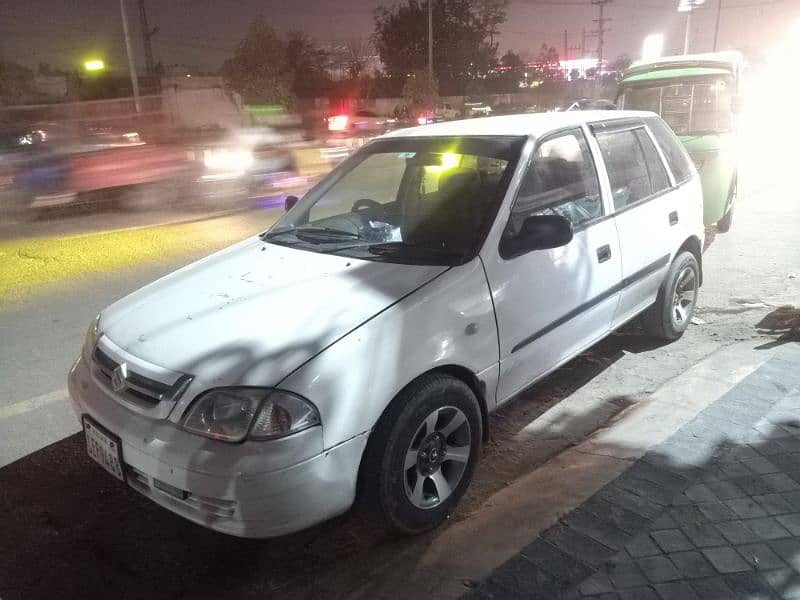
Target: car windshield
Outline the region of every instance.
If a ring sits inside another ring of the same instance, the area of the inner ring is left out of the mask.
[[[362,149],[311,191],[276,223],[263,237],[266,241],[321,253],[332,253],[364,259],[417,264],[462,264],[476,253],[495,217],[524,143],[525,137],[478,137],[438,138],[400,138],[376,141]]]
[[[644,110],[658,113],[678,135],[694,135],[712,133],[724,133],[732,128],[732,107],[731,100],[732,84],[729,77],[699,82],[679,82],[649,86],[637,86],[626,89],[621,96],[621,108],[628,110]]]

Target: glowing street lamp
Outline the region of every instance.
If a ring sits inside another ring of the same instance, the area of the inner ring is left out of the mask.
[[[663,34],[651,34],[646,37],[643,44],[642,53],[642,60],[652,60],[662,56],[664,47],[665,40]]]
[[[92,59],[84,62],[84,69],[88,72],[94,73],[99,72],[105,70],[105,65],[103,60],[99,59]]]

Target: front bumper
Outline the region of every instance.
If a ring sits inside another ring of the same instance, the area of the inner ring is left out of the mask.
[[[78,416],[86,414],[120,439],[127,484],[174,513],[206,527],[235,536],[260,538],[279,536],[303,529],[345,512],[354,502],[357,475],[362,453],[367,441],[367,433],[322,452],[322,429],[315,427],[280,440],[234,444],[219,442],[185,432],[167,420],[155,420],[133,412],[109,396],[95,380],[84,359],[80,357],[71,370],[68,381],[71,400]]]

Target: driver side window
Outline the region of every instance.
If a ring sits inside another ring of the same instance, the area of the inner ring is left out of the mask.
[[[558,214],[568,219],[576,227],[604,215],[596,170],[584,134],[580,129],[545,140],[538,146],[521,186],[513,208],[507,234],[516,235],[526,217],[538,214]]]
[[[361,168],[353,169],[342,177],[312,208],[309,215],[309,221],[311,222],[351,212],[355,203],[359,200],[371,200],[380,204],[396,202],[403,175],[406,169],[405,161],[397,159],[396,154],[384,153],[369,155],[363,162]]]

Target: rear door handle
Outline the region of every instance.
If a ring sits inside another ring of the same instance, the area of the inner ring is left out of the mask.
[[[678,223],[679,219],[677,211],[674,211],[669,214],[669,220],[670,226],[674,226]]]
[[[597,248],[597,254],[598,262],[601,263],[605,262],[611,259],[611,250],[609,244]]]

